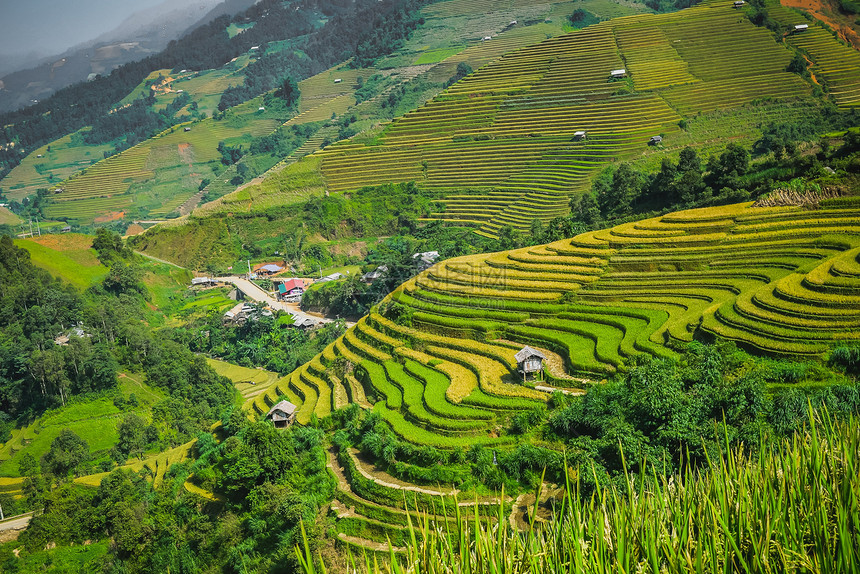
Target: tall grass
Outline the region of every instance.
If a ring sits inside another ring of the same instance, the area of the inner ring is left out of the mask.
[[[535,524],[525,533],[513,528],[505,515],[492,520],[457,515],[456,528],[435,526],[428,521],[410,525],[410,542],[401,553],[390,552],[388,560],[372,556],[349,560],[349,572],[383,573],[520,573],[735,572],[796,572],[851,573],[860,571],[860,469],[857,464],[860,436],[856,420],[833,421],[826,413],[816,414],[808,429],[751,454],[741,448],[713,454],[706,467],[666,477],[653,474],[645,480],[625,473],[621,486],[598,487],[590,496],[581,497],[579,474],[571,470],[568,476],[568,492],[556,517],[545,525]],[[306,574],[322,571],[306,548],[298,554]]]

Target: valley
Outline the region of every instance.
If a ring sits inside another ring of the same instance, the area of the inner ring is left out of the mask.
[[[70,92],[7,116],[0,149],[0,509],[27,522],[0,532],[0,570],[14,572],[328,572],[639,571],[852,572],[860,557],[856,524],[860,396],[860,53],[812,7],[773,0],[638,1],[402,0],[351,3],[263,0],[235,16],[216,19],[148,59],[119,69],[93,92]],[[105,108],[70,118],[69,93]],[[62,119],[48,128],[37,119],[39,110]]]

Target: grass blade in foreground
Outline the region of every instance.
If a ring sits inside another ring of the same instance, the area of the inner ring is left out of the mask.
[[[833,421],[826,412],[817,415],[813,427],[752,456],[740,449],[713,458],[710,467],[662,479],[652,475],[644,485],[641,477],[627,476],[627,494],[613,486],[605,487],[584,501],[577,496],[580,487],[576,478],[571,479],[563,511],[548,525],[536,525],[527,533],[518,532],[504,519],[494,523],[457,515],[458,532],[419,523],[420,535],[410,537],[410,547],[400,556],[391,555],[397,565],[365,562],[367,574],[387,572],[420,572],[445,573],[495,572],[541,574],[568,572],[798,572],[857,573],[860,563],[860,478],[856,461],[860,447],[860,431],[855,420]]]

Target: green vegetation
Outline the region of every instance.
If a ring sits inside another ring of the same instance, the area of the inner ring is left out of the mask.
[[[578,572],[626,571],[638,564],[653,571],[700,572],[741,568],[746,571],[793,571],[805,568],[804,564],[819,564],[821,571],[850,572],[860,558],[857,534],[850,509],[857,505],[857,460],[858,436],[856,420],[834,421],[825,413],[791,439],[781,440],[754,453],[725,445],[709,451],[710,459],[701,472],[688,467],[673,476],[625,473],[619,482],[599,487],[590,494],[583,492],[589,469],[580,465],[565,474],[566,490],[560,497],[556,514],[547,522],[539,515],[546,511],[535,504],[525,519],[525,533],[512,526],[500,510],[494,522],[464,512],[448,513],[454,523],[445,528],[424,520],[409,520],[400,551],[385,567],[376,562],[357,563],[357,570],[370,573],[424,571],[428,572],[517,571],[536,573],[574,570]],[[321,567],[308,548],[297,550],[305,573],[319,572]],[[792,516],[796,519],[773,521],[773,516]]]
[[[93,115],[85,139],[122,147],[185,116],[194,120],[92,165],[53,194],[45,190],[10,206],[17,215],[69,214],[82,223],[108,223],[92,237],[73,233],[0,243],[0,503],[8,512],[39,511],[17,541],[0,544],[0,570],[75,569],[65,549],[77,547],[99,572],[295,572],[320,559],[330,571],[344,567],[344,553],[381,553],[366,568],[484,571],[492,563],[503,569],[850,571],[857,559],[855,525],[860,309],[860,211],[855,69],[838,70],[845,48],[820,26],[789,34],[798,15],[769,0],[752,0],[743,9],[715,0],[667,14],[668,0],[493,4],[487,0],[295,5],[264,0],[239,17],[211,24],[200,46],[226,65],[216,70],[132,74],[114,124]],[[310,286],[299,305],[346,320],[306,331],[277,308],[228,321],[229,287],[188,287],[191,271],[137,255],[136,248],[215,277],[263,262],[289,266],[289,275],[308,278],[339,271],[347,277]],[[190,213],[126,241],[117,234],[133,218]],[[544,354],[542,368],[529,377],[515,359],[526,345]],[[295,418],[282,430],[264,418],[283,400]],[[16,115],[6,128],[28,150],[32,135]]]
[[[30,239],[16,240],[14,244],[28,251],[34,264],[80,289],[84,289],[101,281],[107,275],[108,269],[98,259],[92,245],[92,237],[78,234],[67,234],[62,236],[52,235]]]

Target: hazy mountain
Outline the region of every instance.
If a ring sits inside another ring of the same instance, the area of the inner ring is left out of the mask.
[[[24,53],[0,56],[6,71],[0,82],[0,112],[13,110],[47,97],[65,86],[91,78],[97,74],[106,74],[124,63],[140,59],[164,49],[170,41],[178,38],[188,31],[222,14],[234,14],[254,4],[256,0],[166,0],[159,5],[138,11],[112,30],[56,56],[40,56],[37,49]],[[15,67],[14,61],[29,63]]]

